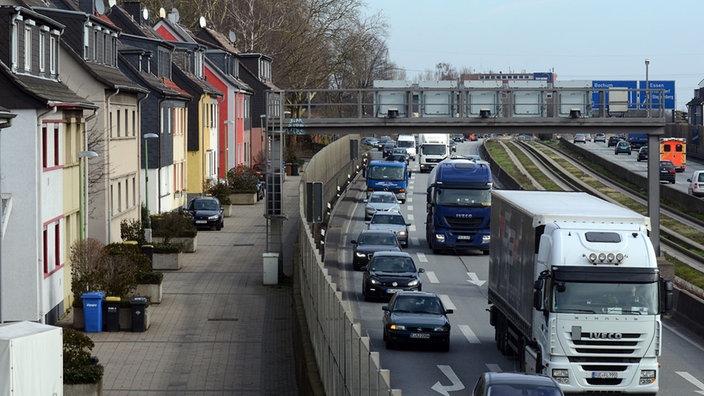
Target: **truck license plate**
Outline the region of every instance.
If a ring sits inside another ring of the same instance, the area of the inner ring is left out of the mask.
[[[411,333],[410,336],[410,338],[424,339],[428,339],[430,338],[430,334],[428,333]]]
[[[609,379],[611,379],[618,378],[618,374],[617,372],[603,371],[595,371],[593,372],[592,373],[592,378]]]
[[[465,235],[461,235],[457,236],[457,239],[460,240],[471,240],[472,238],[471,236]]]

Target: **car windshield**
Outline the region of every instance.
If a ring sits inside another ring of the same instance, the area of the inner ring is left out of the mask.
[[[395,239],[393,235],[373,234],[364,234],[359,237],[358,242],[359,245],[396,245]]]
[[[553,311],[559,313],[594,313],[616,315],[628,314],[639,315],[654,315],[658,313],[658,283],[589,283],[567,282],[557,281],[553,287]]]
[[[368,202],[373,203],[397,203],[397,200],[395,196],[391,194],[373,194]]]
[[[560,396],[561,394],[557,388],[540,385],[517,384],[496,384],[488,386],[487,396]]]
[[[392,311],[397,312],[438,315],[443,314],[443,311],[441,305],[436,297],[414,296],[398,296],[393,307]]]
[[[699,173],[696,181],[699,182],[704,182],[704,172],[700,173]]]
[[[405,225],[405,222],[402,216],[398,215],[394,215],[378,213],[372,217],[370,224],[386,224]]]
[[[453,206],[483,207],[491,205],[491,190],[487,189],[437,189],[436,194],[436,201],[438,205]]]
[[[377,166],[371,166],[369,169],[369,173],[367,177],[371,179],[378,179],[398,181],[405,180],[405,170],[403,166],[386,166],[381,165]]]
[[[415,272],[415,266],[411,258],[407,257],[389,257],[375,257],[372,259],[371,266],[371,271],[390,272]]]
[[[212,200],[196,200],[194,203],[193,208],[196,210],[219,210],[219,206],[218,203]]]

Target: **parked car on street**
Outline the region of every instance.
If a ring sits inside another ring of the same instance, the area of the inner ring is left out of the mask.
[[[367,264],[373,255],[378,252],[387,250],[400,251],[401,249],[399,242],[393,232],[388,230],[362,230],[356,239],[351,241],[352,246],[353,244],[352,261],[353,269],[357,271]]]
[[[417,268],[411,255],[405,252],[385,251],[381,251],[374,254],[368,264],[361,268],[366,271],[363,275],[362,292],[365,300],[369,300],[372,298],[382,298],[387,299],[399,291],[408,290],[414,290],[419,291],[423,288],[420,273],[424,272],[424,268]]]
[[[490,396],[494,395],[507,396],[524,396],[528,395],[547,396],[565,396],[559,385],[553,378],[540,374],[536,374],[513,372],[485,372],[480,376],[475,385],[471,395],[474,396]]]
[[[364,200],[365,204],[365,221],[370,219],[377,211],[400,211],[400,203],[396,197],[396,193],[389,191],[373,191],[370,195],[368,199]]]
[[[391,230],[397,237],[400,244],[404,247],[408,247],[409,239],[409,234],[408,227],[410,224],[406,222],[403,216],[400,212],[392,211],[385,211],[381,212],[376,212],[368,223],[368,229],[373,230]]]
[[[604,133],[596,133],[594,137],[594,142],[606,142],[606,137]]]
[[[383,339],[387,349],[392,349],[399,344],[439,345],[443,351],[449,351],[451,326],[446,314],[451,314],[454,310],[445,308],[440,298],[434,293],[418,291],[400,291],[395,293],[387,305],[383,305]]]
[[[687,179],[689,183],[688,189],[688,193],[695,196],[700,197],[704,196],[704,170],[698,170],[693,173],[691,178]]]
[[[676,179],[676,170],[674,164],[670,161],[664,160],[660,160],[660,175],[659,180],[668,182],[675,185]]]
[[[643,146],[639,149],[637,157],[637,161],[647,160],[648,158],[648,148],[647,146]]]
[[[617,155],[620,153],[631,155],[631,147],[630,145],[627,141],[623,140],[617,143],[614,150],[615,155]]]
[[[200,197],[191,200],[188,207],[188,211],[194,219],[194,224],[196,228],[213,228],[220,231],[224,226],[224,210],[218,199],[214,197]]]

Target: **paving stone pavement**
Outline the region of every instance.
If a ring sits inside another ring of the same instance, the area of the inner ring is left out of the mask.
[[[163,301],[148,308],[150,327],[144,332],[111,332],[87,333],[95,343],[93,353],[104,367],[103,392],[104,396],[162,395],[297,395],[292,326],[292,286],[289,280],[274,286],[263,285],[263,255],[266,247],[266,220],[264,216],[265,199],[254,205],[244,205],[233,207],[233,216],[225,219],[225,227],[220,231],[199,231],[196,253],[182,253],[182,270],[164,271]],[[284,210],[289,220],[284,221],[284,240],[288,242],[295,233],[299,198],[298,186],[301,176],[287,176],[283,191]],[[291,243],[284,243],[286,250],[282,253],[284,273],[291,274]],[[72,322],[70,314],[61,322]]]

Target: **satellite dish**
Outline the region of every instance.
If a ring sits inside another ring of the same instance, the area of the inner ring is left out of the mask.
[[[171,16],[171,18],[174,23],[178,23],[180,20],[180,16],[179,12],[176,8],[172,8],[172,10],[170,14]]]
[[[143,8],[142,11],[142,17],[145,21],[149,19],[149,13],[147,8]]]
[[[116,0],[108,0],[109,5],[111,8],[115,6],[116,4]]]
[[[159,10],[159,14],[160,18],[165,18],[166,16],[166,12],[164,8],[162,6]]]
[[[228,33],[228,38],[229,40],[233,45],[236,41],[236,35],[234,31],[230,30]]]
[[[105,9],[103,0],[94,0],[94,8],[95,12],[99,15],[103,15],[105,13]]]
[[[199,25],[201,28],[205,28],[206,26],[206,21],[204,17],[202,15],[199,19]]]

